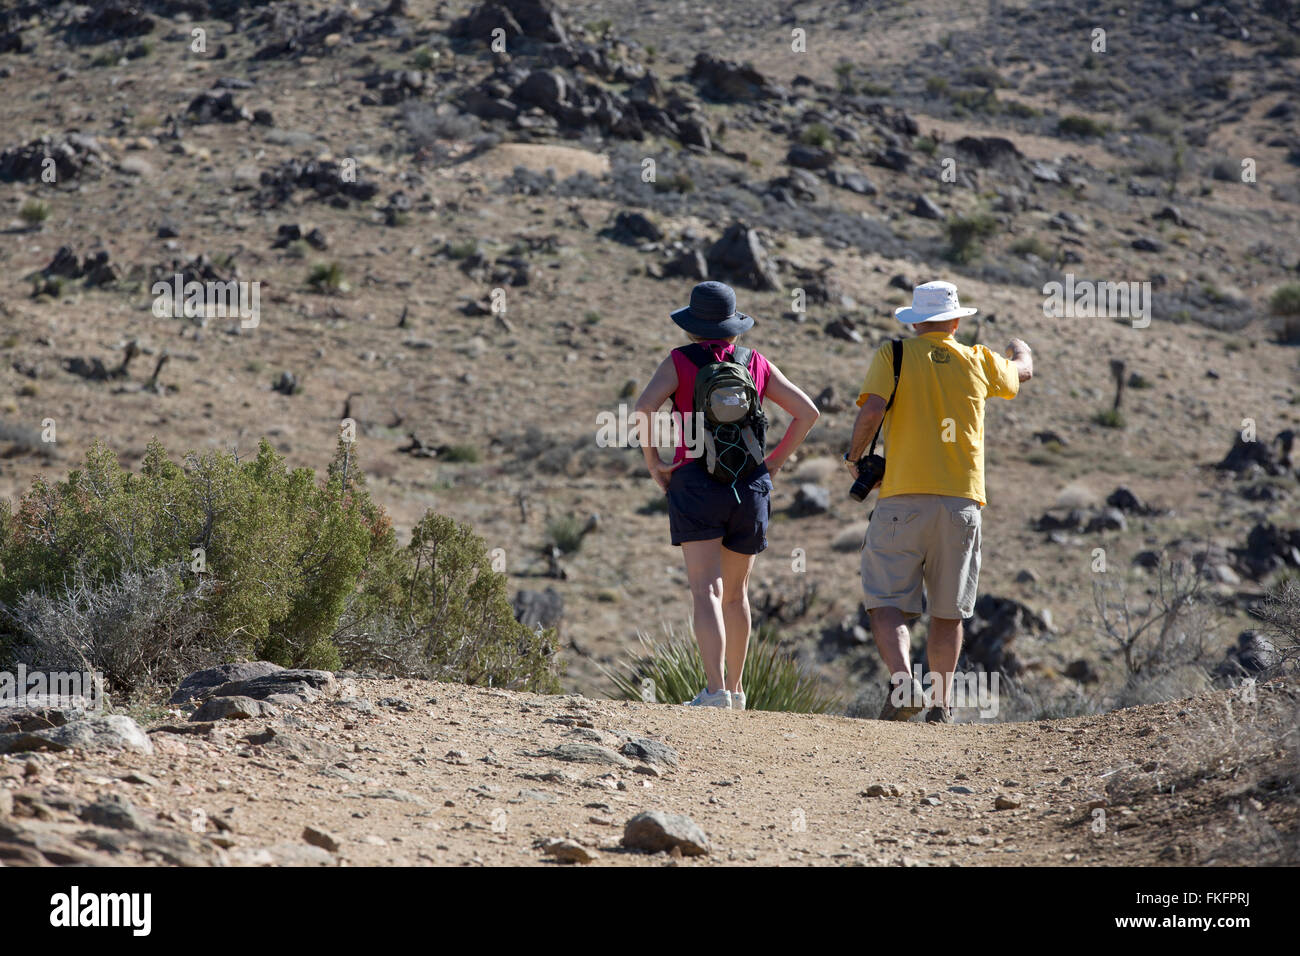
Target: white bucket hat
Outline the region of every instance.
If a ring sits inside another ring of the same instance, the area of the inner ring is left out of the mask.
[[[897,308],[894,314],[900,322],[911,325],[929,322],[939,322],[974,315],[979,309],[960,306],[956,285],[945,281],[932,281],[914,287],[912,306]]]

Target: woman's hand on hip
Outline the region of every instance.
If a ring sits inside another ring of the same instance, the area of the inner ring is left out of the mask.
[[[685,463],[685,459],[681,463],[667,463],[659,461],[650,464],[649,468],[651,476],[660,487],[664,494],[667,494],[672,474],[680,465]]]

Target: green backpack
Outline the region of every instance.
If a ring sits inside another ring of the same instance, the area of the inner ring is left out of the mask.
[[[697,342],[680,350],[697,368],[693,399],[695,412],[701,415],[705,471],[715,480],[733,485],[764,463],[764,446],[767,421],[748,365],[753,349],[736,347],[730,356],[718,362],[711,351]]]

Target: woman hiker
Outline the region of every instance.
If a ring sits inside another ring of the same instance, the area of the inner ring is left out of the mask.
[[[669,398],[682,423],[672,464],[663,462],[645,430],[641,443],[650,474],[667,495],[672,545],[681,546],[692,597],[694,630],[708,683],[689,705],[745,710],[742,676],[751,629],[747,584],[756,555],[766,548],[773,478],[806,436],[820,414],[813,402],[758,351],[736,347],[737,336],[753,327],[754,319],[736,311],[736,293],[724,283],[709,281],[694,286],[688,306],[672,313],[670,318],[688,334],[692,344],[674,349],[661,363],[635,405],[636,421],[647,424]],[[763,398],[769,398],[793,417],[777,448],[763,458]],[[697,394],[708,409],[695,409]]]

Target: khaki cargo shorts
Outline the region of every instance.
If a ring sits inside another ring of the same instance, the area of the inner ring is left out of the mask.
[[[981,519],[979,503],[969,498],[922,494],[890,496],[879,501],[868,526],[861,558],[861,573],[866,608],[897,607],[907,616],[920,615],[926,603],[932,617],[955,619],[971,617],[974,608],[980,563]]]

